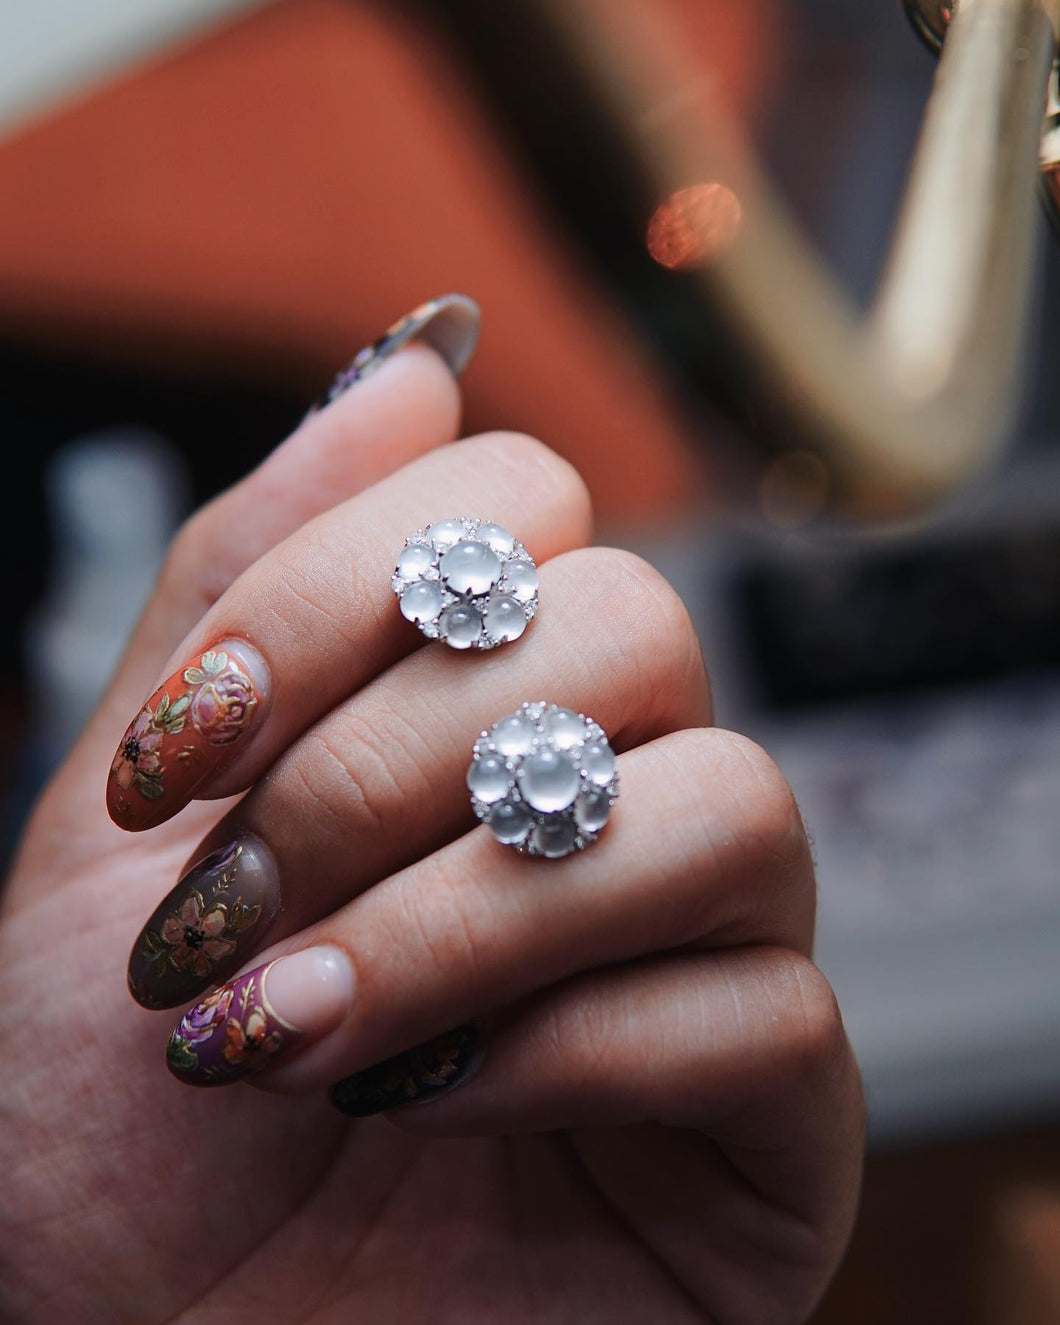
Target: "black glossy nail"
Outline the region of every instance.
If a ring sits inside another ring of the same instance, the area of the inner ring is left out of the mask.
[[[353,1117],[366,1117],[418,1101],[425,1102],[448,1092],[468,1079],[480,1063],[479,1037],[474,1025],[464,1025],[362,1071],[353,1074],[333,1084],[329,1090],[329,1099],[338,1110]]]
[[[263,841],[247,833],[201,860],[180,879],[147,921],[135,943],[128,964],[128,982],[133,998],[144,1007],[157,1010],[183,1004],[234,973],[260,945],[280,906],[280,887],[275,863]]]
[[[444,359],[454,376],[459,376],[471,358],[477,342],[480,322],[480,309],[473,300],[462,294],[450,293],[425,302],[393,324],[378,340],[361,350],[337,376],[313,409],[321,409],[376,370],[396,352],[411,341],[418,340],[430,345]]]

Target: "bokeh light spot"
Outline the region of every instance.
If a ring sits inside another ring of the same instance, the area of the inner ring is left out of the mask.
[[[733,191],[719,182],[696,184],[673,193],[656,208],[648,224],[646,238],[647,251],[658,264],[672,270],[684,270],[714,259],[735,239],[742,222],[742,206]]]

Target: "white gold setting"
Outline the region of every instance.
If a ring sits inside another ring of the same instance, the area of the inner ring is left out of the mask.
[[[536,565],[525,548],[506,529],[494,523],[470,517],[457,517],[438,521],[408,537],[397,561],[391,582],[403,615],[416,624],[429,639],[441,640],[455,649],[488,649],[519,638],[538,609],[538,575]]]
[[[489,826],[497,840],[524,854],[559,858],[592,845],[607,822],[619,792],[615,758],[602,727],[583,714],[544,701],[524,702],[517,711],[500,719],[478,737],[467,776],[472,806],[478,818]]]

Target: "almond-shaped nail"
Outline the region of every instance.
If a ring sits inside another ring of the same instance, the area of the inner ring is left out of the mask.
[[[229,761],[259,723],[268,698],[268,671],[259,653],[243,640],[221,640],[186,661],[158,687],[134,718],[118,746],[109,775],[106,800],[110,816],[119,827],[133,832],[148,829],[168,819],[193,799],[215,773]]]
[[[481,317],[478,305],[465,294],[449,293],[423,303],[395,323],[377,340],[360,351],[337,376],[311,412],[324,407],[376,370],[401,348],[414,339],[428,344],[443,358],[453,375],[459,377],[472,356],[477,342]]]
[[[344,1019],[352,1003],[354,978],[349,958],[340,949],[319,945],[289,955],[247,972],[215,990],[184,1015],[170,1038],[166,1052],[167,1066],[178,1079],[190,1085],[211,1086],[228,1084],[261,1069],[282,1054],[326,1035]]]
[[[128,966],[128,985],[134,999],[148,1009],[163,1009],[183,1005],[243,966],[251,953],[260,946],[281,905],[279,879],[274,860],[266,845],[253,834],[243,834],[222,848],[206,856],[185,873],[152,914],[133,945]]]
[[[470,1078],[481,1059],[478,1033],[473,1025],[463,1025],[414,1048],[336,1082],[329,1089],[329,1099],[339,1111],[354,1117],[366,1117],[418,1101],[425,1102],[450,1091]]]

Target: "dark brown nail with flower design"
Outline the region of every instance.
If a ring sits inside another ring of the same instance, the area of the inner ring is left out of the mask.
[[[133,946],[128,968],[128,984],[133,997],[145,1008],[160,1009],[182,1005],[239,969],[253,951],[261,947],[267,931],[280,906],[279,880],[274,860],[262,840],[247,833],[196,863],[178,882],[148,920]]]
[[[469,1079],[480,1060],[479,1039],[475,1026],[464,1025],[403,1053],[336,1082],[329,1090],[329,1097],[333,1105],[342,1112],[354,1117],[366,1117],[418,1101],[426,1101],[448,1092]]]
[[[267,669],[259,654],[244,641],[223,640],[184,663],[156,690],[130,725],[116,751],[107,786],[107,808],[116,825],[131,832],[147,829],[165,821],[195,797],[213,775],[232,758],[235,749],[259,723],[267,700]]]
[[[170,1071],[187,1084],[201,1086],[224,1085],[264,1068],[279,1056],[315,1041],[334,1029],[348,1013],[353,997],[354,975],[349,959],[341,949],[325,945],[304,949],[253,969],[216,989],[185,1014],[170,1037],[165,1057]]]

